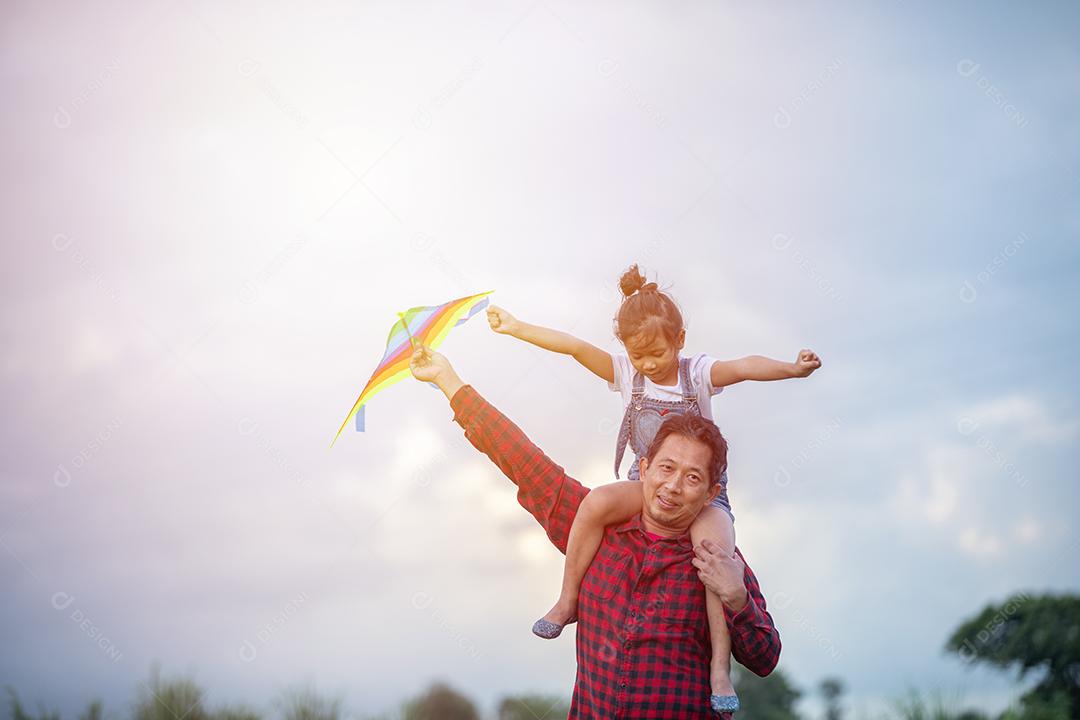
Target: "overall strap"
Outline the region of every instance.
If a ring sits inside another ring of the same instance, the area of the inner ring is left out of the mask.
[[[632,397],[634,401],[639,401],[634,404],[638,404],[641,399],[644,395],[644,376],[639,372],[635,370],[632,382]]]
[[[644,377],[635,369],[632,382],[632,393],[630,401],[627,405],[624,414],[618,437],[615,464],[615,478],[619,479],[619,468],[627,446],[632,427],[632,416],[635,410],[639,410],[644,396]]]
[[[698,393],[694,390],[689,371],[690,367],[690,358],[682,357],[679,362],[683,397],[684,401],[697,403]]]
[[[628,442],[631,429],[631,416],[633,411],[634,403],[627,404],[619,431],[617,445],[614,469],[616,479],[619,479],[619,470]]]

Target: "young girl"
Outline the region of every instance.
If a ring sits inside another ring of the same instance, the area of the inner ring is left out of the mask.
[[[625,409],[617,445],[615,464],[616,478],[627,443],[635,456],[626,480],[593,489],[581,503],[569,535],[561,594],[552,609],[533,625],[533,633],[545,638],[556,638],[566,624],[576,621],[577,598],[582,579],[601,543],[605,526],[626,520],[643,511],[637,460],[645,454],[665,415],[671,412],[693,412],[712,420],[711,395],[720,393],[724,387],[745,380],[765,381],[808,376],[822,364],[814,352],[802,350],[793,364],[756,355],[724,362],[703,354],[682,358],[685,335],[682,315],[671,297],[657,289],[657,283],[647,283],[635,264],[621,276],[620,285],[624,298],[615,318],[615,334],[628,352],[616,356],[568,334],[522,322],[495,305],[487,310],[490,328],[554,352],[570,355],[589,370],[609,383],[610,390],[621,392]],[[730,678],[730,642],[722,602],[714,593],[705,592],[713,650],[710,668],[712,708],[719,712],[734,712],[739,707]],[[719,494],[703,509],[690,529],[695,547],[706,537],[718,542],[730,556],[735,550],[734,519],[727,496],[727,472],[721,473]]]

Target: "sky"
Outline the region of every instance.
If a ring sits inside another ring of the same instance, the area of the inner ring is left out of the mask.
[[[713,413],[730,443],[730,488],[739,545],[759,579],[785,645],[779,666],[808,694],[801,708],[815,714],[814,686],[827,675],[845,680],[850,711],[866,716],[913,688],[995,711],[1022,692],[1010,674],[970,668],[942,650],[951,630],[986,606],[1019,593],[1078,592],[1078,327],[1080,242],[1080,8],[1070,3],[636,3],[227,3],[157,2],[6,2],[0,12],[0,122],[3,151],[0,376],[3,398],[0,474],[0,683],[71,718],[95,696],[121,714],[152,667],[196,679],[214,705],[243,702],[265,709],[276,692],[305,683],[342,699],[350,718],[386,710],[440,679],[492,709],[499,696],[527,691],[569,695],[575,674],[573,634],[542,643],[528,629],[555,599],[563,559],[516,501],[513,485],[465,441],[442,394],[409,379],[378,396],[367,408],[367,430],[330,441],[379,359],[396,312],[483,291],[520,319],[569,332],[616,353],[617,277],[635,261],[679,302],[687,321],[686,352],[793,359],[802,347],[819,353],[824,366],[809,379],[735,385],[713,399]],[[572,361],[491,332],[480,315],[450,335],[441,349],[462,376],[588,487],[610,482],[620,397]]]

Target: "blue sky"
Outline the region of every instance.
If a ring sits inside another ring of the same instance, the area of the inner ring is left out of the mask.
[[[759,576],[785,643],[781,666],[806,689],[828,674],[846,679],[853,709],[869,713],[910,687],[961,693],[962,703],[998,709],[1018,693],[1008,676],[966,669],[941,651],[948,633],[966,617],[1016,591],[1077,591],[1077,401],[1077,272],[1080,268],[1080,14],[1072,4],[880,3],[619,6],[537,3],[267,5],[188,3],[131,7],[118,3],[5,6],[0,59],[6,156],[0,360],[5,450],[0,468],[0,615],[5,643],[0,680],[71,715],[95,695],[123,709],[156,659],[166,673],[191,673],[217,702],[266,703],[279,688],[306,681],[343,698],[352,715],[383,710],[441,677],[491,707],[498,695],[529,690],[569,694],[574,672],[572,637],[542,644],[527,631],[556,594],[561,558],[515,501],[511,485],[462,439],[442,396],[415,382],[395,386],[368,407],[367,430],[326,447],[379,357],[395,311],[494,288],[493,301],[527,320],[567,330],[617,352],[611,329],[619,271],[637,261],[677,298],[687,317],[687,350],[729,358],[758,353],[791,360],[802,346],[819,352],[825,367],[808,380],[734,386],[714,399],[714,413],[731,444],[731,494],[740,546]],[[452,333],[443,348],[462,374],[576,477],[592,486],[609,481],[619,397],[572,362],[491,333],[479,318]]]

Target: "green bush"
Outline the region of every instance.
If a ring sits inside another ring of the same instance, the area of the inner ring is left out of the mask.
[[[443,683],[435,683],[425,694],[407,704],[404,720],[479,720],[479,712],[471,700]]]
[[[558,696],[534,695],[523,695],[503,698],[498,705],[497,720],[565,720],[569,714],[571,704],[565,699]]]
[[[341,715],[341,699],[332,699],[321,696],[312,688],[299,688],[282,692],[274,703],[280,713],[282,720],[339,720]]]
[[[186,720],[211,720],[204,706],[204,691],[188,678],[181,678],[166,680],[161,679],[158,669],[154,668],[148,681],[139,687],[132,716],[133,720],[175,720],[179,718]]]
[[[58,711],[47,712],[43,707],[39,707],[39,711],[37,717],[26,711],[13,688],[7,687],[6,691],[9,697],[9,711],[11,716],[11,720],[61,720]]]

